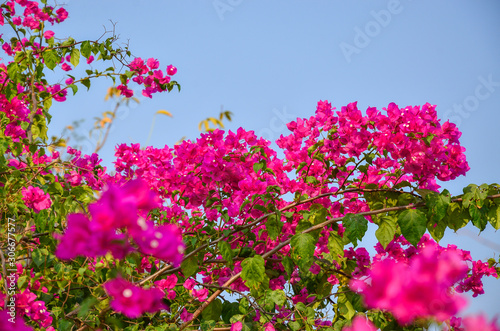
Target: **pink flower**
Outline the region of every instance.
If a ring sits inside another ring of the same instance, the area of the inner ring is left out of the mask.
[[[156,288],[152,288],[147,290],[141,288],[121,278],[116,278],[105,283],[104,287],[106,291],[112,298],[110,305],[114,310],[121,313],[130,318],[138,318],[145,312],[153,313],[168,308],[162,301],[164,294],[162,291]]]
[[[153,58],[149,58],[147,61],[147,66],[152,70],[159,68],[159,61],[157,61],[157,60]]]
[[[183,242],[181,234],[177,226],[170,224],[164,224],[160,226],[155,226],[155,224],[149,221],[144,223],[143,227],[139,230],[134,230],[131,233],[134,240],[137,244],[141,252],[172,263],[174,266],[178,266],[182,261],[185,246]]]
[[[59,8],[56,12],[57,13],[59,22],[61,22],[65,20],[68,16],[68,12],[63,8]]]
[[[21,317],[17,316],[14,312],[11,316],[10,314],[7,310],[3,310],[1,311],[0,312],[0,329],[3,331],[30,331],[34,330],[30,327],[25,325],[24,321]]]
[[[176,292],[173,290],[168,290],[167,295],[167,299],[170,300],[174,300],[176,297]]]
[[[128,98],[132,97],[134,93],[133,92],[132,90],[128,89],[128,87],[122,84],[118,86],[117,85],[117,89],[121,92],[121,95],[123,95]]]
[[[318,264],[314,263],[313,263],[309,270],[311,273],[316,275],[321,271],[321,267]]]
[[[266,323],[264,326],[264,331],[275,331],[275,330],[274,326],[270,323]]]
[[[237,322],[232,324],[230,330],[231,331],[241,331],[243,327],[243,325],[241,321],[239,321]]]
[[[201,289],[192,291],[192,295],[201,302],[205,301],[208,295],[208,289],[204,288]]]
[[[61,67],[62,69],[62,70],[66,71],[70,71],[72,70],[71,65],[70,67],[67,63],[63,63]]]
[[[193,316],[194,315],[190,313],[184,308],[181,314],[180,313],[180,317],[183,322],[187,322],[191,320]]]
[[[90,257],[104,256],[110,250],[115,258],[124,258],[128,252],[132,249],[128,243],[124,234],[118,234],[113,230],[108,230],[104,231],[98,228],[96,223],[90,221],[84,214],[70,214],[68,217],[68,225],[64,235],[56,235],[57,238],[61,240],[56,250],[56,256],[60,259],[68,260],[80,255]]]
[[[70,85],[74,82],[73,78],[69,77],[71,78],[66,79],[65,82],[66,85]]]
[[[466,317],[462,320],[463,326],[464,326],[466,331],[480,330],[483,331],[500,331],[500,327],[497,323],[495,319],[489,323],[484,315],[479,315],[477,316],[470,316]]]
[[[345,327],[341,330],[343,331],[376,331],[377,329],[370,320],[360,316],[356,316],[353,321],[352,325],[349,327]]]
[[[23,198],[22,198],[24,202],[27,207],[33,209],[37,214],[41,210],[50,208],[52,202],[48,193],[44,193],[44,191],[37,187],[30,186],[27,188],[23,188],[22,191]]]
[[[193,279],[188,279],[184,282],[183,286],[188,290],[192,290],[194,287],[196,283]]]
[[[434,243],[428,241],[428,245],[410,260],[410,266],[402,262],[397,262],[391,259],[387,259],[373,263],[372,268],[368,273],[371,279],[370,286],[359,280],[352,281],[350,285],[353,290],[360,290],[365,303],[368,308],[385,309],[390,311],[401,324],[411,323],[417,317],[434,317],[439,321],[445,321],[453,316],[467,304],[464,298],[451,294],[450,287],[466,275],[468,269],[458,252],[451,250],[439,254]]]
[[[44,38],[46,39],[50,39],[54,36],[54,32],[50,30],[48,30],[44,32]]]
[[[163,291],[172,289],[176,286],[178,279],[179,278],[175,275],[168,275],[167,278],[157,281],[154,283],[156,287],[162,290]]]
[[[94,60],[94,56],[90,55],[86,62],[88,63],[86,64],[91,64]]]
[[[172,65],[168,65],[167,68],[167,74],[171,76],[175,75],[177,73],[177,69],[176,67]]]

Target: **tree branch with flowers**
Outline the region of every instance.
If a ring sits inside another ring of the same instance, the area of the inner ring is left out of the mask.
[[[123,144],[116,147],[114,173],[102,166],[98,154],[86,155],[68,146],[69,160],[64,161],[47,136],[52,101],[65,102],[68,89],[77,94],[80,85],[90,88],[91,80],[104,76],[120,83],[115,91],[125,98],[133,98],[132,84],[141,85],[144,97],[181,87],[172,78],[178,70],[173,65],[161,66],[157,59],[132,57],[130,50],[117,47],[115,35],[103,40],[56,39],[49,25],[62,23],[69,16],[64,8],[41,1],[18,0],[2,2],[0,25],[12,28],[14,38],[0,41],[7,58],[0,66],[0,191],[2,268],[0,326],[7,330],[421,330],[436,322],[445,330],[498,330],[500,326],[481,315],[460,317],[466,302],[461,293],[484,294],[482,277],[499,277],[499,260],[475,261],[471,253],[451,244],[445,247],[439,244],[446,231],[456,231],[470,222],[482,232],[488,225],[500,229],[500,186],[496,184],[469,185],[456,197],[436,184],[457,178],[469,170],[456,125],[438,120],[434,105],[400,107],[393,103],[382,109],[371,107],[363,113],[354,102],[336,111],[328,101],[319,101],[314,115],[288,123],[289,134],[275,141],[285,157],[281,158],[268,141],[243,128],[226,132],[216,129],[172,147],[157,148]],[[97,67],[115,59],[124,67],[87,70],[83,78],[68,74],[83,58]],[[367,236],[369,222],[377,226],[374,256],[358,244]],[[65,84],[51,83],[44,74],[49,70],[65,77]]]

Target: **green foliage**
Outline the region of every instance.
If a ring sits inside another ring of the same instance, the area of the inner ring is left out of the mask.
[[[391,216],[385,216],[380,219],[378,224],[378,228],[375,233],[377,239],[381,244],[385,249],[389,243],[393,240],[395,233],[396,235],[397,221]]]
[[[398,215],[398,223],[401,229],[401,231],[406,240],[408,240],[412,245],[416,246],[425,232],[426,230],[427,219],[425,213],[420,210],[416,209],[409,209],[402,212]]]
[[[245,259],[241,264],[242,268],[241,278],[246,281],[246,285],[252,288],[256,288],[264,281],[265,277],[265,262],[261,255],[257,255],[253,257]]]
[[[368,228],[368,222],[365,217],[355,214],[348,214],[344,217],[342,222],[345,228],[345,234],[349,240],[353,243],[354,247],[358,246],[357,245],[357,241],[363,238]]]
[[[304,272],[308,271],[312,264],[316,241],[312,235],[308,233],[300,233],[293,236],[291,240],[291,244],[292,252],[291,256],[294,262],[299,266],[300,270]]]

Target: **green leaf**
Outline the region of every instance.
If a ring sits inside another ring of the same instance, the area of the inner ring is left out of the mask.
[[[384,248],[385,249],[390,242],[394,239],[394,236],[396,232],[396,228],[397,228],[395,220],[392,217],[386,216],[385,217],[381,217],[379,224],[378,223],[379,228],[376,230],[375,234],[377,239]]]
[[[452,202],[448,207],[447,211],[447,215],[445,216],[445,220],[449,228],[450,228],[456,232],[459,229],[463,227],[468,224],[469,220],[469,216],[468,211],[463,208],[461,204],[456,202]]]
[[[76,48],[72,48],[74,49],[71,51],[70,63],[75,67],[79,64],[80,58],[80,50]]]
[[[198,268],[198,264],[197,257],[194,255],[184,260],[181,264],[182,273],[183,273],[186,278],[191,276],[197,272]]]
[[[18,289],[22,289],[27,280],[27,276],[20,276],[17,281],[17,287]]]
[[[222,304],[221,300],[217,298],[213,301],[203,310],[202,315],[203,319],[207,321],[211,320],[215,321],[219,321],[220,320],[220,316],[222,312]]]
[[[262,162],[258,162],[260,163],[255,163],[253,166],[253,170],[257,173],[259,172],[257,171],[261,169],[264,168],[265,164]]]
[[[426,205],[428,209],[428,215],[431,221],[435,223],[439,221],[445,217],[447,212],[448,207],[451,201],[451,198],[448,191],[445,190],[442,194],[429,194],[425,196]]]
[[[346,230],[344,234],[353,244],[355,248],[357,245],[357,240],[362,240],[368,228],[368,223],[367,219],[360,215],[352,214],[348,214],[343,218],[342,222]]]
[[[225,301],[222,306],[222,313],[221,311],[223,322],[224,320],[225,324],[230,324],[230,319],[235,315],[241,314],[240,313],[239,309],[239,305],[237,302],[233,302]]]
[[[91,46],[90,41],[83,41],[80,48],[81,52],[82,55],[87,59],[90,57],[91,53]]]
[[[214,329],[216,325],[216,321],[212,320],[203,320],[200,326],[200,330],[203,331],[209,331],[214,330]]]
[[[8,65],[7,70],[8,75],[11,80],[15,81],[16,76],[18,75],[20,70],[18,64],[14,62],[12,62]]]
[[[470,204],[472,204],[479,208],[483,206],[484,201],[488,195],[489,187],[487,184],[482,184],[479,188],[476,184],[471,184],[463,189],[464,194],[462,199],[463,199],[462,203],[465,208],[468,208]]]
[[[284,257],[283,255],[282,263],[284,268],[287,275],[286,278],[289,280],[294,270],[294,265],[293,261],[289,256],[285,255]]]
[[[348,320],[352,319],[354,316],[356,312],[354,309],[352,304],[348,299],[345,293],[340,293],[342,294],[339,294],[337,302],[339,310],[339,313],[343,316]]]
[[[265,276],[265,262],[261,255],[257,255],[252,258],[248,258],[244,260],[241,264],[242,270],[241,278],[246,281],[246,285],[251,288],[257,288],[260,283],[264,280]]]
[[[47,249],[43,248],[41,249],[37,249],[32,252],[33,261],[38,267],[45,262],[45,259],[48,254],[48,253]]]
[[[58,193],[56,194],[62,195],[63,194],[63,190],[62,185],[58,182],[53,182],[53,183],[49,185],[47,192],[48,193],[53,194]]]
[[[328,242],[327,246],[333,258],[334,259],[338,261],[344,256],[344,245],[343,240],[338,234],[336,231],[331,231],[329,234]]]
[[[398,215],[398,223],[401,229],[403,235],[410,243],[416,247],[421,238],[424,234],[426,230],[427,219],[425,213],[419,210],[414,209],[410,209],[404,211]]]
[[[78,88],[75,84],[72,84],[68,85],[68,88],[71,88],[72,90],[74,96],[78,90]]]
[[[81,81],[82,85],[84,85],[89,91],[90,87],[91,83],[90,84],[90,79],[86,78]]]
[[[297,331],[301,329],[301,325],[300,323],[296,321],[291,321],[293,322],[289,322],[288,325],[289,328],[294,331]]]
[[[269,297],[275,304],[279,306],[283,306],[286,300],[286,295],[284,291],[282,290],[277,290],[275,291],[269,291],[268,293]]]
[[[499,205],[494,205],[490,207],[490,208],[487,215],[487,219],[491,225],[496,229],[494,230],[499,230],[500,228],[500,210]]]
[[[431,235],[433,239],[437,241],[438,242],[443,238],[445,231],[448,225],[446,221],[446,219],[443,219],[437,222],[432,221],[428,221],[427,225],[427,229]]]
[[[221,241],[218,243],[218,247],[221,254],[224,259],[229,262],[230,265],[234,264],[233,263],[233,252],[230,245],[227,241]]]
[[[468,210],[471,217],[471,220],[474,226],[475,226],[482,231],[485,229],[488,221],[487,219],[487,215],[484,206],[481,208],[477,207],[476,205],[470,204]]]
[[[303,272],[307,272],[311,266],[313,262],[313,256],[314,254],[316,241],[312,235],[308,233],[301,233],[293,236],[291,240],[291,245],[292,251],[291,256],[292,258]]]
[[[80,318],[84,317],[88,312],[98,301],[95,297],[91,296],[87,298],[80,304],[80,309],[77,316]]]
[[[276,214],[273,214],[268,217],[266,222],[265,225],[269,235],[269,237],[273,240],[277,239],[277,238],[281,232],[283,226],[283,222],[281,222]]]
[[[58,325],[58,330],[62,331],[66,331],[71,329],[72,328],[74,324],[73,322],[68,320],[60,319]]]
[[[43,53],[43,57],[45,65],[50,69],[53,70],[60,61],[60,57],[57,54],[55,50],[45,50]]]
[[[423,137],[423,141],[427,144],[425,145],[430,146],[430,144],[433,139],[436,135],[432,134],[430,134],[424,138]]]

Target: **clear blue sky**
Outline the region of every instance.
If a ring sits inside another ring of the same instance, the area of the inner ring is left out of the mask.
[[[155,111],[166,108],[175,118],[159,116],[149,144],[155,146],[172,145],[183,136],[193,140],[199,133],[196,125],[201,119],[219,114],[221,105],[234,113],[234,119],[226,128],[234,130],[241,126],[273,140],[287,132],[283,122],[312,115],[318,100],[328,99],[337,108],[357,100],[360,110],[372,105],[381,108],[393,101],[401,107],[429,103],[437,105],[438,114],[455,122],[463,132],[462,143],[467,149],[467,155],[471,170],[467,176],[442,185],[456,195],[469,183],[499,183],[500,143],[500,1],[343,1],[311,0],[307,1],[221,0],[149,1],[111,0],[66,0],[69,19],[55,30],[60,35],[71,36],[78,40],[95,39],[103,33],[103,25],[110,28],[110,20],[116,23],[116,32],[124,43],[128,40],[132,54],[145,58],[156,57],[163,67],[171,63],[178,68],[177,79],[182,86],[182,92],[156,96],[151,100],[141,97],[141,104],[122,111],[107,144],[100,154],[109,167],[113,159],[114,146],[119,143],[146,143]],[[54,120],[50,132],[55,135],[74,120],[88,118],[80,133],[85,134],[92,122],[91,118],[112,107],[102,99],[111,82],[103,80],[92,84],[90,92],[83,91],[53,109]],[[473,258],[485,259],[499,254],[500,236],[489,225],[482,237],[497,243],[496,250],[477,242],[477,229],[468,227],[458,234],[448,233],[442,243],[454,243],[471,250]],[[474,300],[470,311],[484,310],[491,315],[500,311],[498,305],[499,281],[486,279],[486,294]]]

